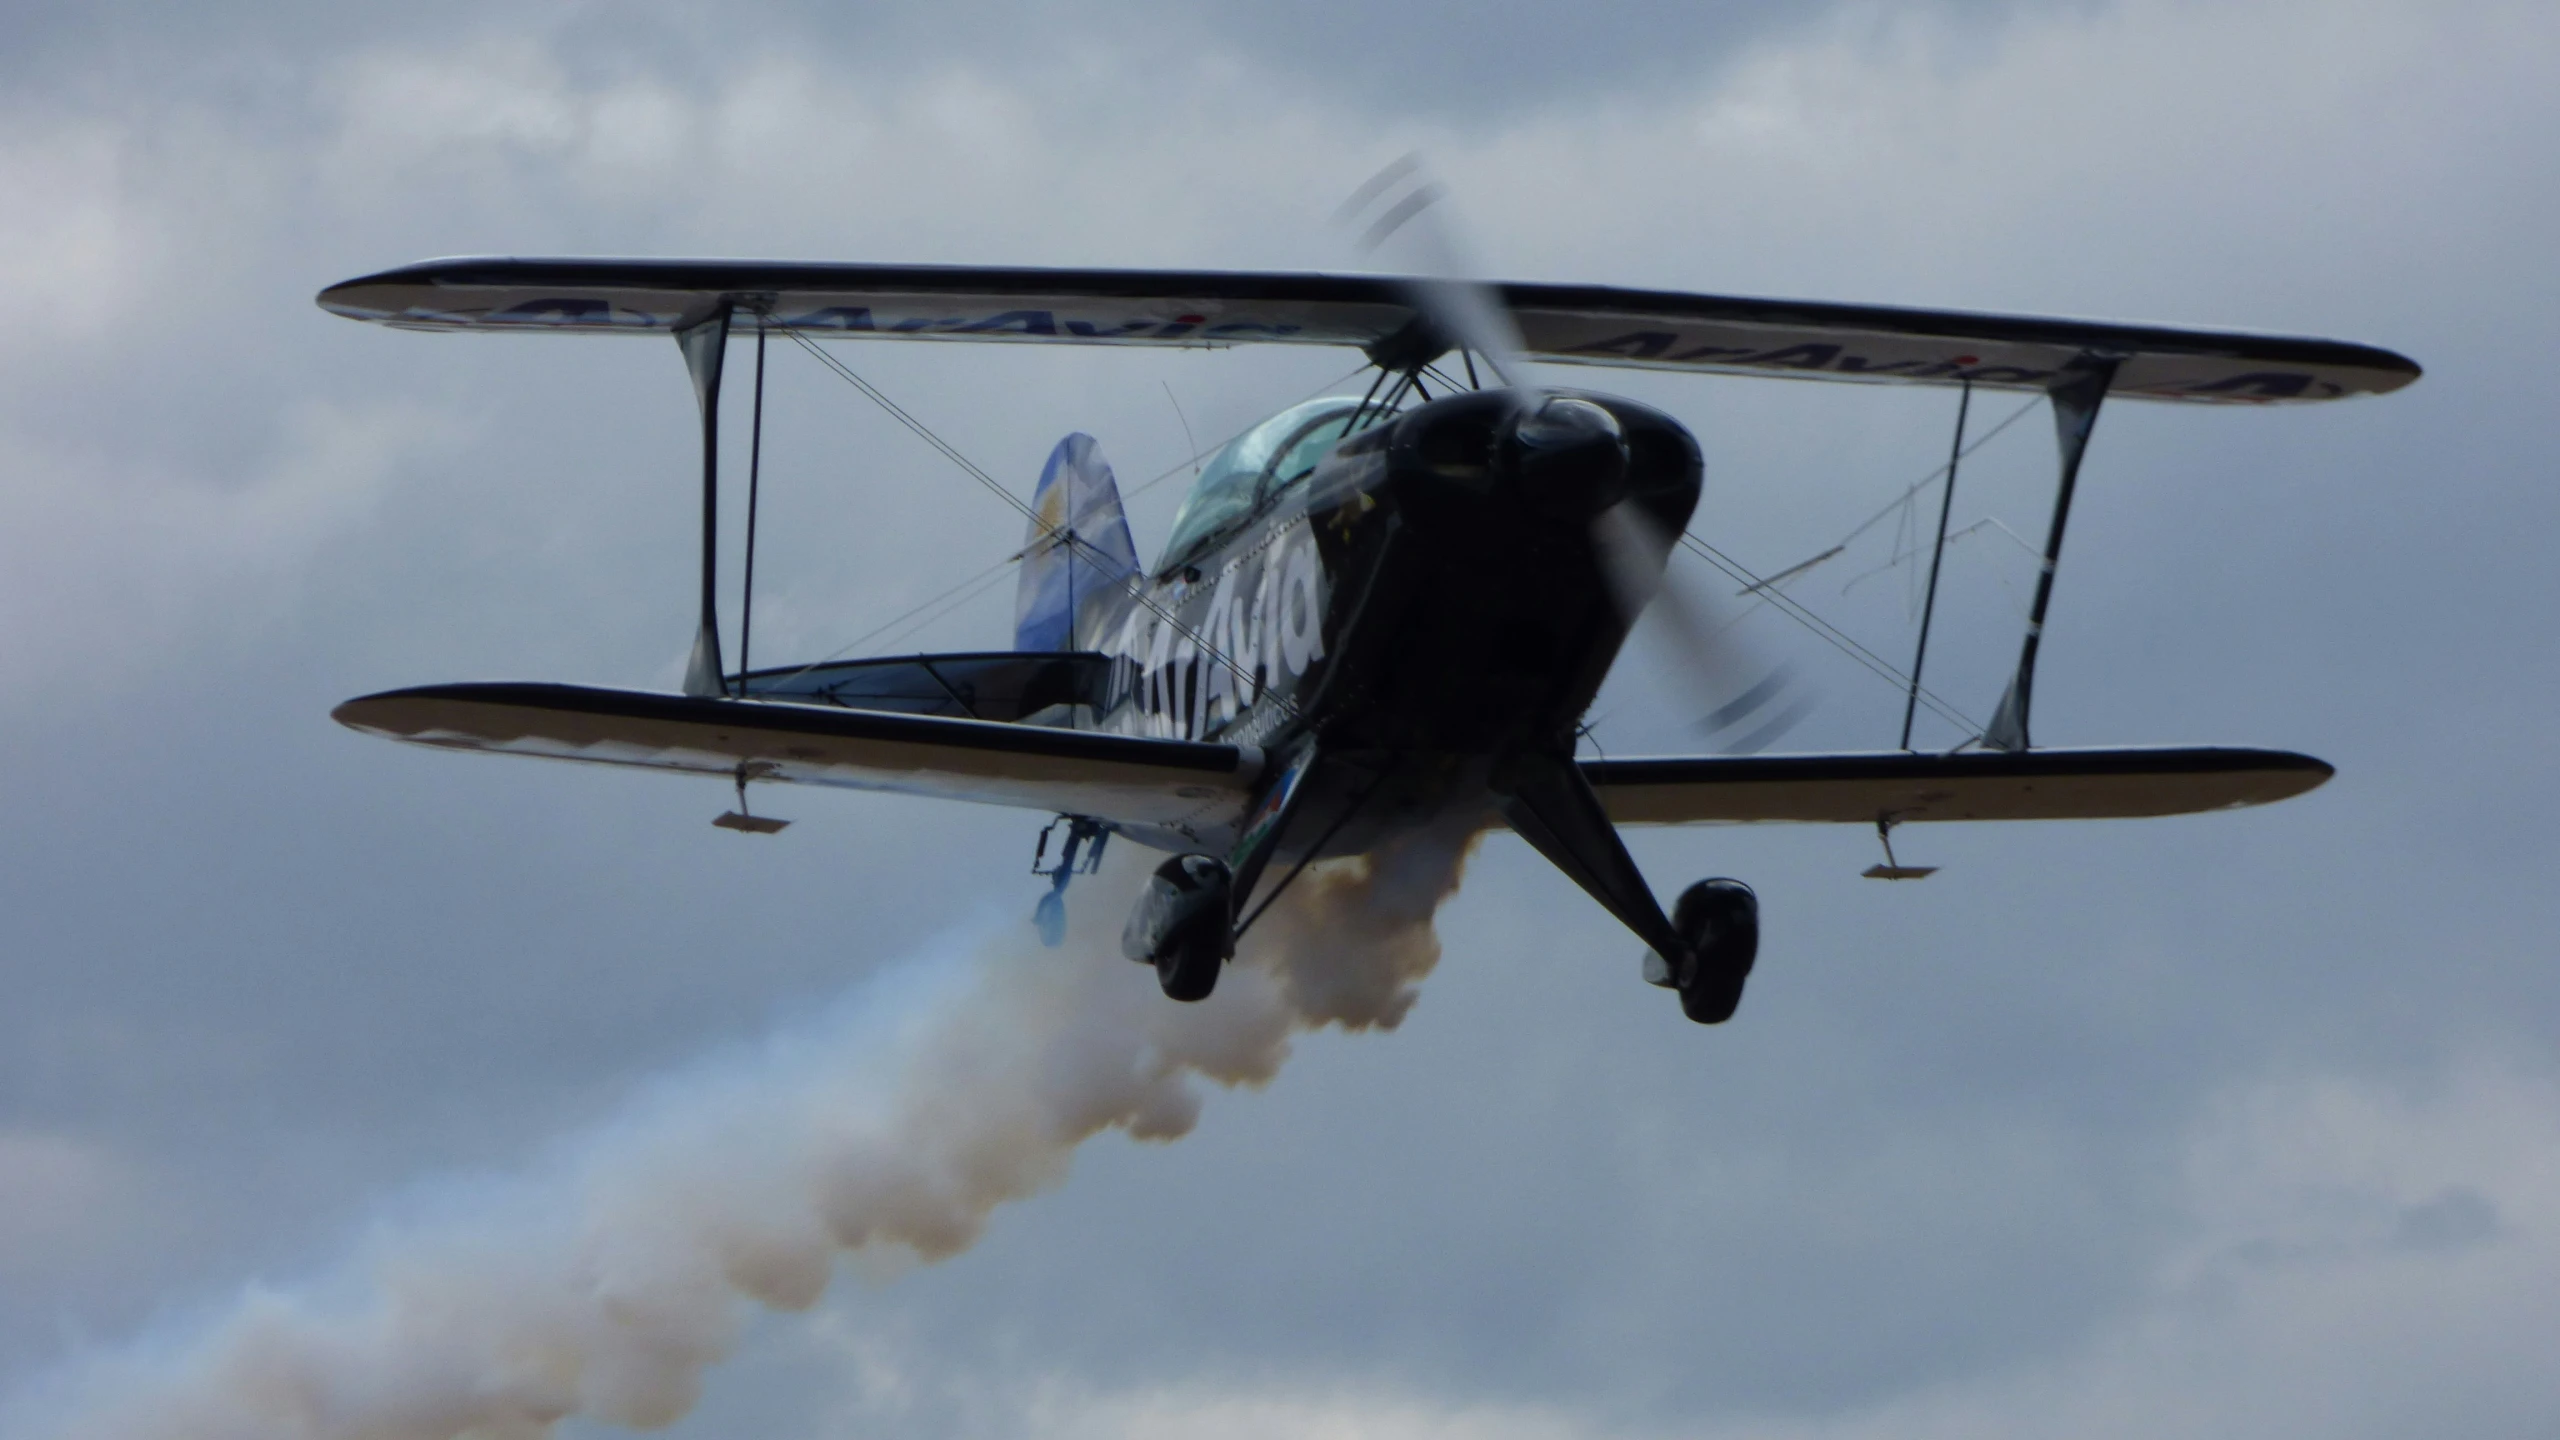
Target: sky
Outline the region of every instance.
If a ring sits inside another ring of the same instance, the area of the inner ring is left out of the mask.
[[[2326,788],[2268,810],[2145,822],[1906,828],[1896,846],[1925,884],[1866,882],[1874,836],[1849,829],[1654,830],[1630,842],[1659,888],[1734,873],[1763,896],[1764,952],[1738,1020],[1703,1031],[1637,978],[1637,944],[1513,837],[1485,840],[1439,919],[1443,958],[1396,1029],[1306,1034],[1270,1083],[1204,1087],[1197,1131],[1169,1145],[1102,1134],[948,1260],[849,1259],[811,1309],[753,1307],[674,1435],[1567,1435],[2547,1435],[2560,1411],[2560,1066],[2551,647],[2548,237],[2560,228],[2560,17],[2530,4],[2174,3],[1480,6],[1437,14],[1349,6],[775,4],[678,6],[8,5],[0,53],[0,615],[0,1099],[0,1416],[88,1375],[167,1376],[256,1296],[365,1293],[406,1233],[461,1233],[690,1093],[907,1002],[912,984],[1027,932],[1036,815],[831,792],[757,797],[795,826],[771,839],[714,830],[718,784],[399,749],[329,722],[339,699],[401,684],[514,677],[674,689],[692,632],[692,398],[664,341],[394,334],[325,316],[309,297],[335,280],[443,253],[704,255],[959,263],[1350,269],[1333,207],[1394,155],[1428,154],[1494,276],[2256,328],[2385,344],[2428,369],[2400,395],[2256,412],[2119,404],[2101,414],[2060,573],[2036,694],[2041,744],[2228,743],[2305,750],[2339,767]],[[787,347],[772,357],[755,653],[815,658],[859,641],[1016,549],[1019,518]],[[1893,657],[1917,624],[1892,503],[1945,454],[1951,394],[1631,374],[1570,376],[1667,407],[1698,433],[1709,463],[1697,532],[1766,574],[1887,516],[1790,593]],[[834,351],[1025,496],[1058,436],[1085,429],[1119,468],[1142,555],[1165,537],[1191,447],[1343,380],[1352,356],[844,346]],[[1930,685],[1982,719],[2013,653],[2052,474],[2049,423],[2030,412],[1965,465]],[[1765,610],[1742,633],[1816,678],[1825,702],[1789,748],[1889,747],[1901,697]],[[1608,754],[1675,752],[1684,743],[1663,651],[1642,635],[1593,712]],[[1006,584],[865,648],[1001,647],[1012,597]],[[1075,895],[1094,925],[1126,874]]]

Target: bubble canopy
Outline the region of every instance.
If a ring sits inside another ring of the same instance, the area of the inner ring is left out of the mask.
[[[1304,480],[1343,437],[1345,427],[1362,406],[1359,398],[1337,396],[1308,401],[1272,416],[1225,445],[1210,458],[1177,515],[1159,570],[1184,563],[1218,537],[1274,505],[1292,486]],[[1373,405],[1369,412],[1380,419],[1392,413]]]

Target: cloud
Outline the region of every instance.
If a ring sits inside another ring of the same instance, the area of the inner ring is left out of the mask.
[[[0,492],[0,603],[21,619],[0,642],[0,662],[26,674],[60,674],[72,666],[101,694],[155,674],[174,647],[264,635],[297,607],[304,577],[323,549],[365,524],[389,490],[467,435],[469,423],[429,406],[389,398],[346,404],[304,400],[276,417],[277,433],[241,470],[164,469],[133,456],[40,434],[19,436],[13,484]],[[20,691],[16,705],[52,704],[38,693]]]
[[[1,783],[13,992],[0,1053],[24,1133],[103,1137],[200,1225],[119,1289],[84,1267],[50,1290],[0,1295],[11,1367],[57,1307],[123,1334],[157,1298],[297,1269],[407,1176],[514,1163],[618,1083],[823,995],[875,962],[858,938],[941,932],[957,906],[1014,905],[1034,818],[796,796],[787,842],[749,853],[704,824],[717,789],[376,750],[329,728],[330,700],[380,685],[503,674],[667,683],[690,633],[690,404],[670,346],[371,332],[316,313],[311,290],[345,275],[446,251],[742,254],[1001,262],[1312,267],[1345,262],[1324,217],[1350,183],[1421,145],[1497,271],[1523,276],[2298,328],[2402,345],[2431,367],[2417,390],[2373,404],[2239,415],[2112,409],[2102,425],[2046,650],[2045,738],[2300,744],[2344,763],[2321,794],[2269,812],[2116,828],[1950,829],[1906,841],[1948,869],[1888,897],[1856,876],[1870,837],[1796,832],[1646,835],[1639,854],[1664,883],[1738,870],[1761,886],[1772,940],[1740,1025],[1687,1030],[1635,982],[1623,934],[1510,841],[1451,911],[1468,934],[1392,1043],[1312,1049],[1172,1159],[1098,1151],[969,1260],[867,1296],[861,1362],[916,1415],[1025,1427],[1508,1428],[1852,1434],[2361,1424],[2290,1392],[2406,1417],[2425,1405],[2531,1415],[2547,1392],[2502,1325],[2549,1333],[2539,1080],[2548,852],[2543,239],[2560,218],[2534,138],[2551,132],[2555,27],[2541,7],[2138,3],[2002,9],[1844,6],[1590,69],[1643,83],[1494,76],[1456,57],[1499,51],[1527,70],[1647,44],[1658,16],[1541,37],[1439,37],[1421,20],[1274,42],[1289,19],[234,13],[128,38],[189,52],[121,71],[101,33],[0,118],[0,281],[28,342],[0,354],[0,651],[21,721]],[[1018,520],[785,355],[776,368],[757,655],[823,654],[1017,543]],[[1068,430],[1097,433],[1125,480],[1181,453],[1163,382],[1204,436],[1238,428],[1350,362],[1254,353],[1034,356],[935,345],[838,351],[996,472],[1027,486]],[[1709,448],[1710,526],[1747,560],[1815,554],[1943,454],[1952,397],[1622,377],[1678,411]],[[1978,710],[2016,651],[1992,543],[1952,554],[1932,672]],[[776,1434],[805,1428],[850,1350],[789,1370],[797,1318],[713,1374],[712,1434],[756,1403]],[[1968,466],[1959,526],[1979,512],[2034,536],[2051,484],[2041,418]],[[1854,673],[1807,742],[1872,745],[1900,697]],[[1908,653],[1893,584],[1807,593],[1886,653]],[[912,639],[917,646],[1001,644],[1003,595]],[[66,1015],[112,1024],[151,1065],[53,1042]],[[1611,746],[1687,746],[1619,692]]]
[[[0,1130],[0,1276],[23,1283],[75,1272],[100,1248],[118,1241],[122,1228],[137,1217],[139,1178],[128,1163],[97,1143],[71,1135],[30,1130]]]
[[[1222,1373],[1106,1390],[1064,1375],[955,1375],[914,1349],[837,1315],[803,1342],[843,1361],[842,1395],[824,1425],[908,1424],[949,1433],[1078,1436],[1338,1436],[1374,1440],[1583,1435],[1768,1440],[2071,1436],[2396,1437],[2438,1422],[2472,1434],[2528,1434],[2560,1404],[2560,1385],[2535,1360],[2560,1313],[2560,1080],[2534,1064],[2486,1062],[2394,1085],[2338,1074],[2292,1076],[2232,1087],[2191,1120],[2177,1149],[2176,1242],[2156,1256],[2141,1296],[2082,1342],[2037,1365],[1997,1368],[1824,1413],[1645,1415],[1598,1396],[1550,1402],[1466,1397],[1358,1375]]]
[[[841,1251],[941,1261],[972,1247],[996,1207],[1056,1185],[1080,1145],[1105,1129],[1156,1142],[1182,1138],[1200,1118],[1199,1079],[1230,1087],[1268,1084],[1302,1030],[1396,1028],[1441,949],[1430,920],[1459,880],[1473,817],[1308,875],[1242,949],[1215,997],[1196,1005],[1166,1005],[1118,953],[1113,914],[1082,909],[1068,946],[1044,950],[1018,929],[907,962],[812,1024],[662,1079],[540,1172],[505,1185],[451,1185],[429,1214],[379,1224],[358,1262],[305,1290],[253,1286],[194,1336],[100,1357],[53,1377],[49,1394],[0,1412],[13,1432],[73,1439],[291,1436],[301,1440],[438,1440],[483,1433],[532,1439],[572,1416],[657,1429],[693,1408],[703,1372],[733,1349],[747,1300],[794,1312],[819,1302]],[[88,1153],[47,1137],[0,1137],[0,1240],[61,1241],[76,1211],[96,1212],[107,1172]],[[1109,890],[1126,899],[1143,873],[1123,855]]]
[[[0,301],[29,328],[25,338],[37,342],[93,338],[134,312],[146,230],[128,211],[130,200],[121,187],[124,159],[117,130],[95,122],[41,128],[18,126],[0,132],[0,212],[9,218],[0,221]]]

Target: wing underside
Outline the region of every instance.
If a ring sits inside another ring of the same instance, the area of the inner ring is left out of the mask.
[[[784,330],[819,336],[1198,347],[1266,343],[1376,347],[1417,323],[1414,280],[1368,275],[800,264],[750,261],[474,258],[432,261],[347,281],[321,292],[319,304],[341,315],[411,329],[635,334],[671,332],[728,306]],[[2418,377],[2418,365],[2386,349],[2329,340],[2071,319],[1544,284],[1505,284],[1497,287],[1532,357],[1562,363],[1819,379],[2045,389],[2084,355],[2118,358],[2111,397],[2252,403],[2318,400],[2397,389]]]
[[[574,760],[722,777],[915,794],[1090,816],[1177,834],[1219,834],[1239,816],[1262,764],[1260,753],[1249,748],[939,716],[700,698],[550,684],[483,683],[421,687],[361,697],[338,706],[332,716],[356,730],[442,748]]]
[[[2136,748],[1972,752],[1954,755],[1903,753],[1585,760],[1581,768],[1618,824],[1932,821],[2131,818],[2200,812],[2269,803],[2314,789],[2334,772],[2325,762],[2290,752],[2227,748]]]

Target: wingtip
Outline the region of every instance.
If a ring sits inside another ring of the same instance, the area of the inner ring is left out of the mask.
[[[384,692],[376,694],[355,697],[340,703],[329,712],[332,720],[348,729],[371,735],[395,735],[395,731],[381,723],[381,702],[398,692]]]

